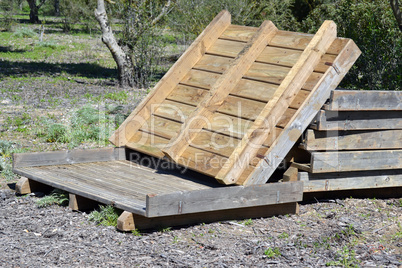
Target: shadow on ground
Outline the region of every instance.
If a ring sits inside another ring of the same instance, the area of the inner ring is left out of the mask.
[[[0,78],[4,78],[11,75],[16,76],[42,76],[40,75],[53,76],[58,75],[62,72],[66,72],[68,74],[72,76],[80,76],[90,78],[109,78],[117,76],[117,70],[112,68],[106,68],[94,63],[56,63],[34,62],[18,62],[3,60],[2,62],[0,59]]]

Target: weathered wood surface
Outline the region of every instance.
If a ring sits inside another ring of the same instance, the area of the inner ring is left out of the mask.
[[[261,184],[267,182],[270,177],[288,153],[299,138],[325,102],[329,97],[331,90],[335,89],[340,82],[359,56],[361,52],[352,40],[348,40],[346,44],[335,60],[333,64],[336,68],[329,68],[320,81],[308,96],[304,102],[293,116],[291,121],[286,126],[266,153],[264,159],[260,161],[254,172],[248,175],[243,175],[246,179],[237,183],[246,185],[257,184]]]
[[[134,215],[131,213],[127,211],[124,211],[119,217],[117,221],[117,225],[116,228],[121,231],[125,232],[128,231],[132,231],[136,229],[136,227],[134,221]]]
[[[402,169],[402,150],[374,150],[372,151],[351,151],[329,152],[313,152],[311,159],[311,173],[319,173],[351,171],[379,170],[398,169]]]
[[[334,191],[339,190],[351,190],[375,188],[394,187],[402,187],[402,170],[396,170],[361,172],[348,172],[334,173],[314,174],[306,172],[299,172],[298,179],[304,183],[304,192]]]
[[[270,101],[266,105],[252,126],[229,158],[224,164],[222,168],[215,178],[225,184],[233,184],[237,182],[241,173],[248,167],[244,163],[249,162],[249,157],[254,158],[259,148],[256,146],[262,145],[267,138],[271,129],[275,127],[283,114],[289,106],[304,84],[313,72],[314,68],[336,38],[336,26],[334,22],[330,21],[325,21],[304,51],[300,56],[295,64],[283,80]]]
[[[101,148],[99,149],[94,149],[86,150],[86,149],[58,151],[50,152],[29,153],[25,153],[13,154],[13,168],[22,167],[40,166],[51,165],[58,165],[79,163],[88,162],[97,162],[106,161],[121,160],[125,159],[125,148]]]
[[[377,91],[369,90],[371,91],[343,90],[334,90],[331,95],[330,99],[329,104],[325,105],[325,110],[338,111],[390,111],[388,110],[401,111],[402,109],[402,91]]]
[[[322,131],[339,130],[369,130],[402,129],[402,111],[331,111],[321,110],[320,112],[311,126],[311,128]]]
[[[211,189],[183,192],[178,192],[170,194],[160,195],[147,195],[147,217],[157,217],[169,215],[193,213],[234,208],[261,206],[262,205],[286,203],[301,201],[302,199],[303,184],[300,182],[288,182],[286,183],[277,183],[258,185],[245,187],[243,186],[237,186],[225,187],[217,189]]]
[[[402,148],[402,130],[386,130],[364,131],[319,131],[308,129],[306,132],[304,142],[300,145],[306,150],[312,151],[335,150],[359,150],[382,149],[398,149]]]
[[[160,104],[171,92],[189,71],[213,44],[217,41],[219,37],[231,23],[231,17],[230,13],[226,11],[221,11],[198,37],[186,51],[157,84],[152,91],[135,109],[126,120],[122,123],[117,131],[111,136],[110,141],[117,146],[124,146],[130,138],[140,129],[142,125],[149,117],[155,104]]]
[[[78,195],[69,193],[69,207],[71,210],[78,211],[82,211],[91,210],[97,207],[98,203],[98,202],[95,201]]]

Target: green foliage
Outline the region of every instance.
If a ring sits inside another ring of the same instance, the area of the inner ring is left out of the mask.
[[[45,47],[49,48],[56,49],[58,45],[53,41],[41,41],[43,42],[39,42],[38,41],[37,46],[41,47]]]
[[[66,143],[70,141],[71,140],[68,129],[65,125],[57,123],[50,125],[47,130],[46,139],[47,142],[55,142]]]
[[[401,80],[402,61],[400,59],[402,43],[402,35],[393,16],[388,0],[366,0],[362,1],[358,0],[338,0],[333,2],[320,5],[313,10],[302,24],[301,29],[303,31],[315,32],[324,20],[333,20],[337,23],[338,29],[338,36],[346,37],[353,39],[363,53],[343,81],[340,86],[353,89],[384,90],[400,90]]]
[[[12,0],[3,0],[1,1],[0,2],[0,28],[2,28],[6,30],[7,31],[12,31],[16,24],[16,20],[14,17],[15,12],[16,14],[17,4],[19,3],[15,3],[18,1]]]
[[[285,239],[289,237],[289,234],[285,232],[281,233],[278,237],[280,239]]]
[[[47,195],[41,198],[36,202],[37,206],[41,208],[46,207],[53,205],[65,206],[67,205],[69,200],[69,196],[67,192],[57,189],[56,189],[52,191],[50,195]]]
[[[79,23],[83,26],[82,30],[86,32],[90,32],[97,27],[97,23],[94,16],[94,11],[96,7],[96,1],[88,0],[73,0],[75,1],[67,0],[60,0],[60,9],[63,25],[62,27],[64,32],[69,32],[73,30],[75,24]]]
[[[100,206],[99,212],[98,210],[96,210],[90,213],[88,219],[98,224],[99,225],[109,226],[113,226],[116,227],[117,225],[117,220],[119,216],[119,210],[109,205],[105,206]]]
[[[280,251],[278,247],[273,247],[275,248],[269,248],[264,251],[264,255],[265,255],[269,258],[273,258],[281,256],[281,255]]]
[[[345,245],[342,250],[338,251],[337,254],[337,260],[335,261],[328,262],[327,261],[326,266],[340,266],[349,268],[350,267],[359,267],[359,265],[360,261],[356,259],[354,250],[349,250],[348,246],[346,245]]]
[[[253,223],[252,219],[248,219],[243,222],[243,224],[246,226],[254,224]]]
[[[12,171],[11,158],[12,153],[14,152],[14,148],[15,148],[14,144],[8,141],[0,140],[0,176],[4,178],[8,181],[10,181],[17,177],[16,176]]]
[[[31,38],[37,35],[35,31],[33,29],[25,27],[21,27],[21,28],[16,29],[13,34],[14,37],[21,38]]]
[[[137,229],[132,230],[131,232],[134,236],[138,236],[139,237],[143,235],[138,231],[140,230]]]

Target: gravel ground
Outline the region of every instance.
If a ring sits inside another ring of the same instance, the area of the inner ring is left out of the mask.
[[[332,266],[355,267],[402,267],[402,205],[402,199],[352,199],[319,201],[311,204],[301,204],[299,215],[291,215],[242,221],[231,221],[197,225],[181,228],[141,233],[138,237],[132,233],[117,232],[114,227],[97,225],[89,221],[87,213],[70,211],[69,208],[55,205],[40,209],[36,203],[39,198],[33,195],[17,196],[12,190],[6,189],[0,192],[0,267],[114,267],[118,266],[161,267],[317,267]]]

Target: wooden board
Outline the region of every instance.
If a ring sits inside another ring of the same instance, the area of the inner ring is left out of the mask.
[[[347,90],[336,90],[332,92],[329,104],[325,106],[325,110],[338,111],[388,111],[392,110],[397,111],[402,111],[402,91],[377,91],[369,90],[365,91]]]
[[[342,112],[321,110],[312,124],[311,128],[322,131],[339,130],[371,130],[402,129],[402,111],[344,111]]]
[[[248,185],[267,182],[268,177],[261,180],[250,180],[251,176],[255,176],[254,167],[260,168],[261,159],[277,146],[283,147],[283,158],[297,140],[306,127],[303,122],[301,129],[292,133],[292,137],[282,141],[290,145],[276,145],[275,142],[302,110],[306,117],[314,116],[325,101],[314,97],[322,91],[322,96],[328,97],[330,90],[336,86],[356,59],[360,52],[351,40],[336,37],[336,24],[331,21],[326,21],[315,35],[280,31],[269,21],[264,21],[259,28],[230,25],[230,14],[221,12],[194,43],[191,47],[148,96],[133,112],[110,139],[112,143],[130,148],[160,158],[167,158],[171,161],[212,177],[225,184]],[[313,98],[315,109],[310,109],[304,104]]]
[[[241,186],[223,187],[214,179],[189,171],[178,169],[171,163],[158,159],[145,156],[140,156],[137,152],[125,150],[121,148],[105,148],[103,149],[80,150],[40,153],[33,153],[15,154],[13,158],[19,160],[14,165],[14,172],[30,180],[69,192],[74,197],[93,200],[104,204],[108,204],[129,212],[146,217],[156,217],[196,213],[263,206],[297,202],[302,200],[302,183],[298,182],[245,187]],[[116,159],[99,162],[99,154],[105,159],[108,154],[111,159],[115,156],[117,151],[119,156],[124,155],[124,159]],[[67,160],[71,155],[78,156],[86,156],[69,164]],[[58,156],[51,166],[46,162],[52,156]],[[44,159],[43,163],[31,161],[34,157]],[[90,161],[90,154],[96,162]],[[72,208],[78,208],[76,204],[72,204]],[[61,158],[62,154],[66,159]],[[221,200],[226,200],[222,204]]]
[[[306,172],[298,172],[298,179],[304,183],[304,192],[336,191],[339,190],[350,190],[391,187],[402,187],[402,169],[397,170],[361,172],[348,172],[334,173],[314,174]]]
[[[402,169],[402,150],[374,150],[372,151],[352,151],[330,152],[313,152],[311,156],[311,173],[322,173],[333,172],[375,170]]]
[[[402,148],[402,130],[385,130],[363,131],[319,131],[308,129],[305,134],[305,138],[301,146],[306,150],[313,151],[336,150],[362,150],[385,149],[398,149]]]

